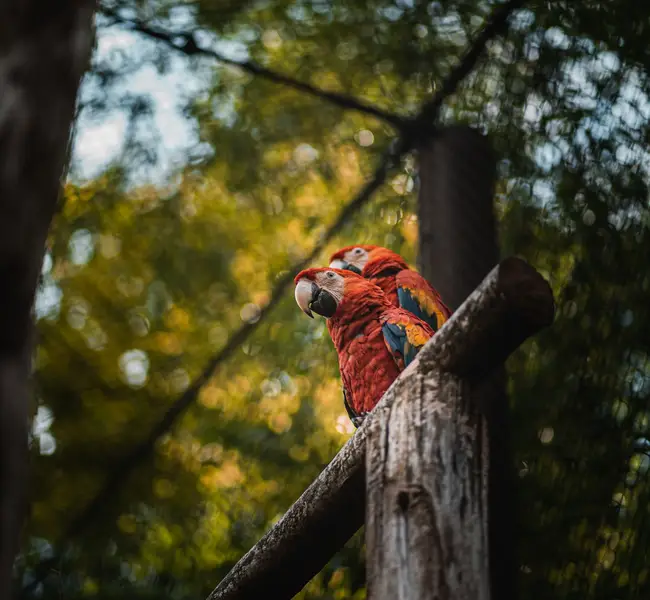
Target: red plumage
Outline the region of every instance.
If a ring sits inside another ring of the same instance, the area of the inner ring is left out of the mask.
[[[381,289],[370,281],[350,271],[335,269],[308,269],[298,274],[296,282],[302,277],[315,281],[318,273],[331,270],[344,278],[343,296],[327,324],[330,335],[338,354],[339,366],[346,400],[354,415],[355,426],[377,403],[389,387],[412,357],[434,332],[428,325],[404,309],[394,306]],[[403,334],[403,346],[392,344],[386,338],[386,325],[393,326],[394,330]]]

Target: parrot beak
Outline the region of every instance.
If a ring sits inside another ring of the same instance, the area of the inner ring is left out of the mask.
[[[328,318],[332,316],[337,308],[337,303],[330,293],[320,288],[313,282],[306,279],[300,279],[297,284],[295,290],[295,298],[298,305],[305,314],[311,318],[313,318],[312,310],[322,316]]]
[[[316,290],[318,290],[318,286],[313,282],[306,279],[300,279],[295,288],[295,299],[297,304],[304,313],[311,318],[314,318],[310,307],[313,299],[316,294]]]
[[[361,270],[354,265],[348,262],[344,261],[340,259],[335,259],[329,264],[329,268],[334,268],[344,270],[348,270],[353,272],[361,276]]]

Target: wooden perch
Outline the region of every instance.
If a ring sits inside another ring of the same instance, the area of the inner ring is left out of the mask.
[[[389,409],[383,407],[372,421],[366,452],[367,482],[366,559],[368,566],[368,599],[385,600],[489,600],[489,571],[487,481],[488,474],[486,422],[469,400],[469,386],[457,376],[440,370],[429,371],[430,364],[423,360],[402,388]]]
[[[417,359],[393,384],[363,425],[276,525],[241,559],[210,595],[208,600],[245,599],[258,597],[291,598],[326,564],[331,557],[364,523],[366,445],[372,448],[368,458],[369,484],[380,486],[379,473],[385,472],[392,476],[390,469],[398,463],[385,463],[395,449],[381,445],[375,434],[390,420],[393,409],[398,413],[410,412],[414,420],[422,412],[431,423],[422,432],[438,423],[441,412],[441,391],[451,398],[466,397],[460,378],[476,381],[500,365],[524,340],[552,322],[554,311],[552,292],[546,281],[528,264],[518,258],[509,258],[493,269],[451,318],[420,352]],[[417,444],[419,453],[431,457],[424,469],[430,471],[437,459],[441,444],[450,443],[438,433],[430,439],[420,436],[408,441],[408,435],[400,437],[409,446]],[[485,503],[482,495],[471,494],[466,501],[474,504],[464,505],[460,491],[450,485],[449,506],[456,506],[467,514],[480,514]],[[417,502],[418,490],[412,489],[397,495],[401,502],[392,508],[404,511]],[[456,478],[476,467],[469,449],[456,466],[462,470],[452,474]],[[470,563],[482,569],[487,559],[468,549]],[[370,504],[381,503],[377,498],[385,495],[382,487],[369,489]],[[473,525],[467,536],[485,537],[481,522]],[[463,443],[460,429],[453,439],[454,448]],[[385,564],[378,560],[372,561],[369,548],[369,564],[371,568]],[[395,538],[396,549],[407,548],[403,539]],[[393,596],[377,595],[383,598],[415,597],[398,594]],[[451,417],[455,428],[463,415]],[[451,585],[445,575],[439,586]],[[440,556],[441,549],[432,548],[430,553]],[[444,513],[435,516],[438,523],[446,517]],[[382,529],[373,526],[373,532],[381,534]],[[379,583],[381,574],[373,571]],[[446,487],[446,479],[439,483]]]

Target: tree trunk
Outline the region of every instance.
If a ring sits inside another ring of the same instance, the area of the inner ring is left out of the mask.
[[[88,64],[93,41],[93,18],[95,3],[88,0],[27,1],[5,0],[0,3],[0,212],[0,400],[0,598],[11,598],[11,573],[25,510],[27,474],[28,379],[31,365],[32,337],[32,308],[48,229],[56,207],[67,157],[71,125],[74,116],[76,96],[82,75]]]

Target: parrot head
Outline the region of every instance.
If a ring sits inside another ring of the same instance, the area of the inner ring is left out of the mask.
[[[360,245],[358,246],[349,246],[342,248],[331,255],[329,267],[338,269],[347,270],[360,274],[363,270],[369,259],[371,253],[379,247],[372,245]]]
[[[369,276],[389,267],[407,268],[407,264],[401,256],[386,248],[373,245],[346,246],[330,256],[330,268],[336,268],[350,271],[361,274],[363,271],[365,276]]]
[[[344,296],[363,291],[355,288],[376,287],[352,271],[333,268],[311,268],[301,271],[295,278],[295,298],[298,305],[304,313],[313,318],[312,311],[328,319],[332,317],[343,300]]]

